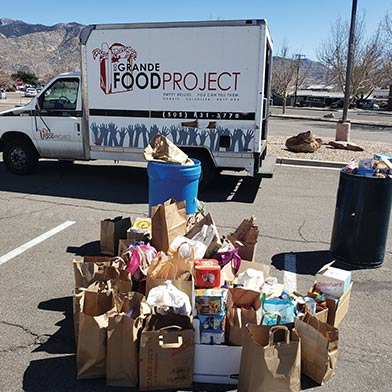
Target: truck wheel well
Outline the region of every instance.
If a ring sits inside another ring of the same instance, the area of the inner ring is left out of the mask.
[[[34,144],[29,136],[28,137],[25,133],[19,132],[11,131],[3,134],[0,140],[0,151],[3,151],[6,144],[12,140],[20,140],[25,142],[31,145],[32,149],[33,147],[36,152],[38,157],[40,155],[39,154]]]
[[[206,163],[207,164],[211,165],[211,167],[216,166],[212,156],[209,150],[205,148],[179,146],[179,148],[185,152],[190,158],[194,158]]]
[[[202,174],[200,182],[200,187],[203,189],[207,187],[215,178],[219,172],[214,160],[209,150],[205,148],[191,147],[187,147],[179,146],[189,157],[197,159],[201,162],[202,170]]]

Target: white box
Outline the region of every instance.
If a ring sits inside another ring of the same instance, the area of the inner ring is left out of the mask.
[[[206,383],[229,384],[238,384],[239,372],[240,368],[242,347],[238,346],[213,345],[195,344],[194,370],[193,379],[194,382]]]
[[[346,292],[350,285],[351,281],[351,272],[326,265],[317,272],[316,277],[316,289],[323,293],[331,295],[335,297],[340,297]]]

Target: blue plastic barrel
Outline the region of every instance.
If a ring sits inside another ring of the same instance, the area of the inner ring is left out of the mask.
[[[195,165],[184,165],[164,163],[154,162],[149,162],[147,166],[147,171],[149,178],[149,214],[151,217],[151,208],[156,205],[163,203],[169,199],[173,198],[177,201],[186,200],[186,214],[192,214],[196,212],[196,200],[198,196],[198,187],[201,174],[201,166],[200,161],[196,159],[192,159]]]

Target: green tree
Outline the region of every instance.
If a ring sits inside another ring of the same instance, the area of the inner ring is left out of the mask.
[[[38,80],[38,76],[35,74],[31,72],[28,72],[20,70],[11,75],[14,80],[19,79],[23,80],[24,83],[33,85],[37,84]]]

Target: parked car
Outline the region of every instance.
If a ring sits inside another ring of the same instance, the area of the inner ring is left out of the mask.
[[[37,91],[36,89],[32,87],[27,87],[29,88],[26,88],[24,96],[27,97],[35,97],[37,95]]]
[[[370,100],[361,100],[363,101],[358,101],[357,106],[358,108],[363,109],[379,109],[379,105]]]
[[[318,99],[311,99],[313,100],[308,100],[300,101],[298,104],[299,107],[316,107],[325,108],[326,106],[325,102],[322,101]]]
[[[331,103],[330,107],[333,108],[337,108],[339,109],[343,108],[344,104],[344,100],[343,99],[339,99]]]
[[[1,87],[0,92],[0,99],[6,99],[7,97],[5,89],[2,89]]]

